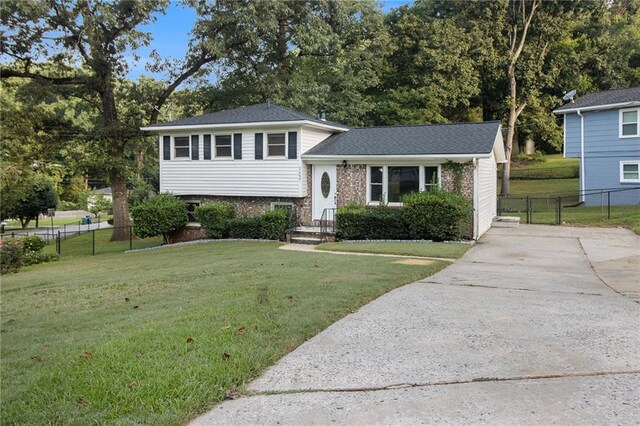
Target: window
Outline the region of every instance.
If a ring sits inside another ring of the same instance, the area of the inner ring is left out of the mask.
[[[185,202],[187,207],[188,221],[191,222],[197,222],[197,220],[195,217],[195,210],[200,206],[201,202],[198,200],[189,200]]]
[[[383,167],[379,166],[372,166],[370,169],[370,201],[376,202],[380,202],[382,200],[383,186]]]
[[[393,203],[400,203],[403,196],[410,193],[419,191],[419,167],[388,167],[388,202]]]
[[[276,134],[267,134],[267,157],[285,157],[285,151],[286,145],[285,141],[286,139],[284,133],[280,133]]]
[[[640,161],[635,162],[631,161],[624,161],[620,163],[620,182],[623,183],[629,182],[630,183],[640,183]]]
[[[438,166],[427,166],[423,169],[425,174],[424,179],[425,184],[424,187],[424,191],[430,191],[439,186],[438,181],[439,183],[438,172]]]
[[[636,109],[629,109],[620,111],[620,137],[636,137],[640,136],[639,125],[640,108]]]
[[[439,187],[439,177],[440,173],[439,166],[370,166],[368,170],[368,202],[374,204],[387,202],[393,204],[398,204],[402,202],[402,197],[413,192],[426,191]]]
[[[182,137],[174,137],[174,158],[190,158],[190,141],[189,137],[186,136]]]
[[[232,139],[231,135],[220,135],[215,137],[215,158],[231,158],[232,148]]]

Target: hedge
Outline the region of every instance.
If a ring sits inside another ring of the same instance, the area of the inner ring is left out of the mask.
[[[261,230],[262,238],[272,240],[277,240],[284,241],[287,227],[289,214],[288,210],[282,209],[273,209],[275,210],[268,211],[260,218],[261,224]]]
[[[131,215],[133,219],[133,229],[136,235],[143,238],[162,235],[166,244],[168,241],[168,234],[185,226],[188,222],[187,208],[185,203],[180,199],[170,194],[159,194],[151,199],[143,202],[139,205],[131,209]]]
[[[235,210],[232,204],[222,202],[220,203],[210,203],[204,204],[196,208],[195,213],[195,218],[205,230],[208,238],[218,239],[227,237],[229,232],[229,222],[235,217]]]
[[[471,201],[467,198],[458,194],[445,192],[440,190],[409,194],[403,198],[403,214],[409,230],[410,237],[414,239],[429,239],[437,241],[450,240],[457,240],[468,236],[471,214]]]
[[[383,206],[376,208],[368,208],[363,206],[351,205],[339,209],[336,217],[337,223],[337,237],[340,239],[350,239],[354,240],[369,239],[406,239],[409,237],[408,228],[401,209],[390,208]]]
[[[251,218],[239,218],[230,220],[228,226],[230,238],[247,239],[258,239],[262,238],[262,222],[260,217],[255,217]]]

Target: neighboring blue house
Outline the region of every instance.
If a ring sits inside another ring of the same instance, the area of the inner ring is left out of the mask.
[[[611,203],[619,205],[640,205],[640,87],[631,88],[587,94],[555,110],[554,114],[562,114],[564,118],[564,158],[580,158],[580,179],[581,201],[588,205],[599,205],[608,203],[606,194],[597,193],[601,190],[617,190],[611,193]]]

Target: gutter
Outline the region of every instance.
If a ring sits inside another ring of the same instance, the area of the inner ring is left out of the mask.
[[[628,102],[613,104],[600,105],[585,107],[566,109],[557,109],[552,112],[555,114],[576,113],[580,111],[584,112],[589,111],[601,110],[640,106],[640,101],[631,101]]]
[[[477,241],[479,232],[479,222],[478,199],[478,161],[476,157],[472,158],[473,166],[473,206],[474,212],[473,235],[473,239]]]
[[[581,190],[580,199],[581,203],[585,201],[585,197],[584,193],[586,188],[585,187],[585,179],[586,175],[585,170],[585,155],[584,132],[584,117],[580,109],[576,110],[577,115],[581,118],[580,129],[580,159],[581,163],[580,178]]]

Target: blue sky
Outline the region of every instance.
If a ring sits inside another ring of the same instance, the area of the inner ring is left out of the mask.
[[[158,15],[156,22],[141,28],[145,31],[151,33],[153,39],[149,46],[139,49],[138,54],[141,59],[137,62],[131,60],[129,72],[126,76],[132,79],[136,79],[142,75],[152,75],[157,78],[161,78],[161,76],[152,74],[145,70],[146,59],[151,51],[155,49],[161,57],[178,59],[183,58],[188,46],[189,34],[196,17],[195,13],[192,8],[183,7],[180,3],[174,2],[169,6],[165,15]],[[382,10],[386,12],[403,4],[411,3],[414,0],[382,0]]]

